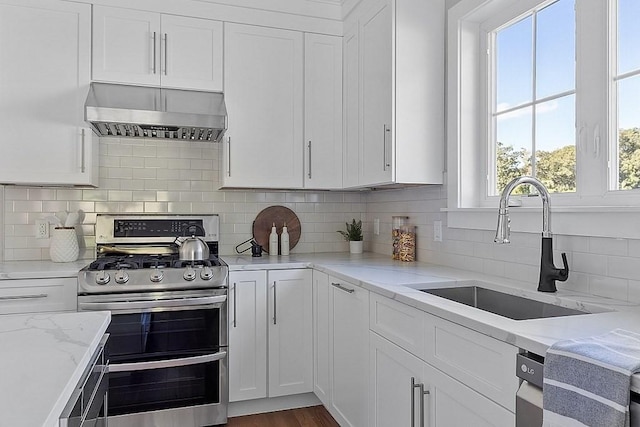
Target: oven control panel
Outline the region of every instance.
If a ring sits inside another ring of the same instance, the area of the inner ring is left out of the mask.
[[[186,230],[190,236],[193,233],[198,236],[204,236],[202,219],[180,220],[160,220],[156,219],[140,220],[129,220],[122,219],[118,220],[114,220],[113,236],[117,238],[136,237],[156,237],[169,236],[174,237],[183,236]]]

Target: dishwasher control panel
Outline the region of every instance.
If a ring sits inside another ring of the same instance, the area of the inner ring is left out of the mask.
[[[526,352],[517,355],[516,362],[516,376],[532,384],[542,388],[543,380],[544,358],[541,356],[531,353]]]

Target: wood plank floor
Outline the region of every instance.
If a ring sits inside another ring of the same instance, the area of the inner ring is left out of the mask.
[[[226,425],[229,427],[340,427],[322,405],[310,407],[289,410],[253,415],[230,418]]]

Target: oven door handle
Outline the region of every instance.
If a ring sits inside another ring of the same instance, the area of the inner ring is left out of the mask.
[[[114,311],[123,310],[150,309],[166,307],[188,307],[201,306],[224,303],[227,299],[227,295],[220,295],[218,296],[196,297],[161,300],[137,301],[109,302],[83,302],[79,303],[79,309],[87,311],[114,310]]]
[[[221,351],[216,353],[206,355],[174,359],[153,361],[132,363],[110,364],[108,368],[110,372],[128,372],[154,369],[171,368],[208,363],[224,359],[227,355],[227,351]]]

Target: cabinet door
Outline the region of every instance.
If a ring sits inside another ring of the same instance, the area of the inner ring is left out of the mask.
[[[84,104],[90,80],[91,50],[91,5],[52,0],[1,0],[0,5],[0,113],[0,125],[2,132],[0,139],[0,183],[33,184],[64,184],[97,185],[97,165],[93,168],[92,161],[97,153],[97,140],[92,140],[91,133],[83,119]]]
[[[229,272],[229,296],[228,300],[229,326],[229,395],[231,402],[267,397],[267,319],[266,306],[267,302],[266,271]]]
[[[161,15],[161,82],[163,87],[172,87],[189,89],[222,91],[223,24],[219,21],[182,17],[171,15]]]
[[[313,34],[305,34],[305,138],[306,152],[304,182],[305,188],[322,189],[342,189],[342,158],[343,154],[342,137],[342,37]]]
[[[93,79],[113,82],[148,85],[159,85],[161,73],[160,66],[160,41],[161,37],[160,14],[149,12],[95,5],[93,9]]]
[[[329,284],[329,278],[327,274],[314,270],[312,274],[313,278],[313,311],[314,363],[313,381],[314,385],[313,390],[316,395],[327,408],[331,403],[330,365],[332,350],[332,339],[330,329],[330,300],[331,290]]]
[[[363,134],[361,139],[360,162],[361,173],[360,180],[360,185],[369,185],[392,182],[392,157],[393,131],[392,126],[393,94],[392,90],[393,74],[393,28],[392,24],[393,14],[390,2],[386,1],[378,4],[362,17],[360,28],[360,49],[362,92],[361,109]]]
[[[411,409],[413,405],[415,420],[419,419],[420,402],[418,389],[412,388],[412,378],[416,384],[424,382],[423,371],[424,362],[371,331],[370,334],[370,351],[369,370],[370,374],[369,395],[369,426],[376,427],[401,426],[414,426],[418,424],[411,424],[412,418]]]
[[[344,56],[343,63],[344,85],[343,94],[344,116],[344,152],[343,175],[343,184],[345,188],[354,187],[359,184],[360,166],[360,143],[359,92],[359,36],[357,24],[352,30],[345,32],[343,39],[343,50]]]
[[[268,308],[269,334],[269,397],[273,397],[310,392],[313,392],[312,286],[311,270],[306,269],[299,270],[277,270],[269,271],[268,276],[269,301]]]
[[[369,291],[344,281],[331,277],[333,318],[331,323],[333,340],[332,353],[332,413],[340,425],[355,427],[367,425],[367,406],[369,343],[368,323]]]
[[[224,23],[224,89],[229,121],[226,140],[224,144],[223,187],[291,188],[303,188],[303,84],[303,38],[300,32],[247,25]]]
[[[423,396],[425,403],[425,424],[435,427],[456,427],[463,426],[486,427],[498,426],[503,427],[513,427],[515,423],[515,417],[513,413],[438,370],[424,363],[425,390],[429,391],[429,395]]]

